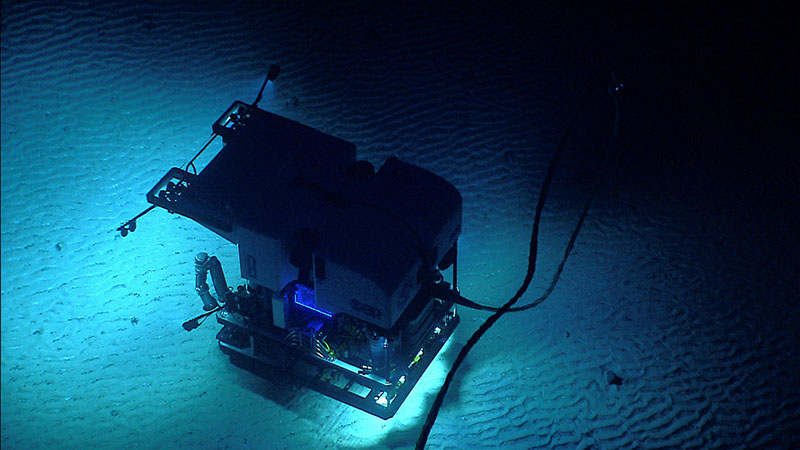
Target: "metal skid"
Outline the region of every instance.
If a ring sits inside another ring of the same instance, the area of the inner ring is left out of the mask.
[[[386,363],[395,367],[388,379],[375,373],[371,367],[331,356],[331,349],[322,343],[311,333],[302,335],[295,330],[288,331],[274,326],[268,321],[223,309],[216,314],[217,321],[224,326],[217,334],[220,348],[235,363],[243,358],[256,361],[260,364],[248,365],[249,371],[268,379],[277,370],[289,375],[294,381],[325,395],[384,419],[392,417],[446,342],[459,322],[455,306],[438,303],[435,314],[438,319],[428,326],[418,350],[411,356],[407,351],[403,360],[400,355]]]

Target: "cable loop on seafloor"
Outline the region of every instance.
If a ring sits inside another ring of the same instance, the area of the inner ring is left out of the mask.
[[[443,292],[444,299],[466,306],[482,310],[495,311],[469,339],[456,358],[430,409],[416,444],[416,450],[424,449],[429,435],[437,417],[445,396],[455,374],[469,352],[484,334],[504,313],[522,311],[534,308],[544,302],[554,290],[583,225],[601,178],[608,166],[614,149],[613,145],[617,135],[619,119],[619,102],[616,96],[623,84],[616,84],[616,77],[613,72],[607,90],[615,105],[615,118],[611,134],[601,167],[596,176],[588,197],[581,212],[578,222],[573,230],[561,261],[551,282],[544,294],[528,305],[516,308],[512,307],[527,290],[535,271],[538,246],[538,233],[542,210],[558,163],[564,151],[566,141],[583,108],[585,98],[580,104],[550,162],[538,201],[532,231],[529,254],[529,263],[525,278],[517,293],[500,308],[481,305],[463,297],[456,291]]]

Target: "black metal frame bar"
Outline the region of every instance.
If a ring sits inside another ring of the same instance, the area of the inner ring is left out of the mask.
[[[217,321],[225,326],[217,335],[221,350],[230,356],[239,355],[273,366],[282,361],[288,361],[287,365],[281,369],[290,372],[296,380],[311,389],[383,419],[388,419],[393,416],[454,331],[460,320],[453,305],[434,325],[418,359],[409,362],[409,368],[393,383],[370,374],[363,373],[359,368],[338,360],[331,361],[301,352],[283,342],[282,333],[249,324],[243,316],[225,311],[217,313]],[[244,343],[228,338],[232,330],[247,338]],[[270,345],[268,349],[259,348],[266,342]],[[383,395],[385,401],[378,402]]]

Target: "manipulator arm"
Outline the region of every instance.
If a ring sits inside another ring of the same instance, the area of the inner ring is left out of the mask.
[[[203,310],[210,311],[219,306],[218,302],[222,304],[226,303],[228,296],[232,295],[229,289],[219,260],[214,256],[209,257],[207,253],[202,252],[197,254],[195,261],[196,283],[196,291],[203,302]],[[212,280],[217,296],[216,300],[211,294],[207,282],[207,275],[210,270]]]

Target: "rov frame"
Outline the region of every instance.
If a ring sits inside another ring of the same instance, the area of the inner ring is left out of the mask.
[[[266,287],[253,276],[235,292],[230,291],[217,260],[216,269],[205,264],[197,265],[196,288],[208,312],[200,318],[216,311],[216,321],[223,326],[216,336],[220,349],[236,364],[266,378],[278,372],[291,375],[294,380],[316,391],[384,419],[392,417],[452,334],[460,320],[454,303],[436,298],[424,286],[439,285],[457,291],[457,236],[460,231],[460,197],[455,190],[458,201],[458,225],[441,242],[451,242],[453,248],[435,258],[427,280],[423,282],[390,328],[385,328],[358,317],[358,310],[372,306],[353,303],[355,315],[339,310],[334,315],[314,303],[314,286],[325,271],[313,253],[295,259],[312,261],[309,267],[299,266],[298,279],[278,291]],[[153,205],[190,218],[229,240],[236,243],[242,207],[231,213],[230,201],[239,185],[220,184],[216,181],[223,168],[242,164],[246,156],[225,154],[227,145],[199,175],[173,167],[147,194],[147,200]],[[338,146],[355,154],[353,145],[237,100],[212,125],[214,136],[222,136],[224,142],[236,141],[255,115],[263,122],[290,129],[290,133],[311,134],[311,145]],[[210,270],[218,298],[211,297],[205,279]],[[452,267],[452,286],[443,280],[441,271]],[[246,279],[245,256],[239,242],[242,274]],[[119,228],[123,232],[135,230],[135,219]],[[183,326],[190,331],[201,322],[188,321]],[[262,134],[244,135],[246,140],[262,139]],[[247,226],[254,227],[255,218],[263,221],[263,216],[256,216]],[[422,170],[402,162],[408,170]],[[212,165],[211,176],[205,170]],[[218,193],[220,187],[229,190]]]
[[[311,389],[384,419],[394,416],[398,409],[449,338],[460,321],[454,304],[433,300],[434,310],[424,312],[428,321],[435,320],[433,324],[428,323],[418,350],[410,359],[396,356],[399,369],[387,378],[371,371],[371,367],[362,364],[358,365],[336,357],[331,357],[321,340],[311,334],[307,335],[305,341],[289,339],[292,333],[274,326],[271,322],[235,312],[233,307],[225,307],[216,313],[217,322],[224,326],[216,335],[221,351],[230,357],[233,363],[265,378],[275,375],[275,371],[290,375],[296,381]]]

